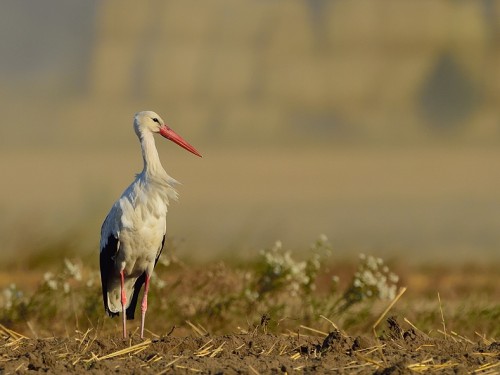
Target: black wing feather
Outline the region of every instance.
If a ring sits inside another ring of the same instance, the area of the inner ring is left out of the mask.
[[[111,235],[107,239],[107,245],[101,250],[100,255],[100,264],[101,278],[103,301],[105,310],[108,315],[112,317],[120,314],[109,310],[107,294],[108,288],[108,284],[109,278],[114,267],[114,258],[118,250],[118,245],[119,241],[115,236]]]
[[[131,301],[129,306],[126,310],[126,316],[128,320],[134,319],[134,317],[140,291],[146,279],[146,272],[143,272],[139,278],[136,281],[134,285],[134,290]],[[164,234],[161,246],[155,260],[155,268],[163,249],[165,241],[166,236]]]

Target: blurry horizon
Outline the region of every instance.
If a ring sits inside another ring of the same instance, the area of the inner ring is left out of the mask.
[[[424,261],[455,259],[500,259],[500,177],[496,170],[500,160],[500,25],[500,6],[496,2],[368,1],[339,2],[324,0],[276,2],[234,2],[223,0],[212,3],[145,1],[11,1],[0,3],[0,98],[3,112],[0,130],[0,170],[3,176],[0,227],[4,254],[76,234],[80,251],[97,251],[101,223],[113,203],[142,167],[139,145],[132,129],[132,115],[139,110],[153,109],[205,156],[198,160],[169,142],[156,141],[166,171],[181,182],[179,203],[172,203],[167,231],[179,245],[179,255],[205,258],[268,247],[280,239],[286,248],[303,249],[321,234],[326,234],[341,256],[351,257],[362,251]]]

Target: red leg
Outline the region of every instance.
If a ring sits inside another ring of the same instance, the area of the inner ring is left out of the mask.
[[[141,320],[141,338],[143,338],[144,334],[145,317],[147,309],[147,296],[149,289],[150,276],[146,275],[145,286],[143,298],[141,305],[141,313],[142,311]]]
[[[124,273],[123,269],[120,273],[121,279],[121,296],[122,312],[123,332],[123,338],[127,338],[126,323],[126,305],[127,299],[125,291],[124,280]]]

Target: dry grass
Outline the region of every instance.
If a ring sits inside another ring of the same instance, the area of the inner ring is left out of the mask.
[[[495,323],[500,315],[500,306],[495,303],[500,295],[497,267],[469,267],[469,271],[453,268],[410,268],[393,263],[391,269],[400,275],[399,293],[389,294],[389,299],[384,301],[376,288],[387,293],[391,290],[387,285],[365,286],[367,293],[352,287],[356,282],[354,263],[337,263],[327,256],[318,260],[313,254],[309,260],[283,250],[269,250],[268,255],[260,260],[233,265],[221,262],[188,266],[173,256],[167,266],[159,264],[151,291],[151,305],[146,321],[151,337],[166,335],[180,336],[190,333],[200,337],[230,332],[295,332],[325,335],[332,329],[339,330],[339,326],[351,333],[371,331],[377,336],[380,324],[389,313],[403,316],[406,323],[425,333],[436,332],[436,322],[441,326],[444,337],[456,338],[458,332],[465,337],[479,333],[491,337],[500,336],[500,327]],[[98,272],[86,266],[87,262],[65,262],[50,272],[33,271],[39,281],[34,284],[7,284],[0,296],[0,320],[5,330],[10,329],[32,337],[45,337],[55,335],[69,335],[76,329],[83,332],[91,329],[100,334],[116,331],[118,322],[103,315]],[[364,277],[385,278],[384,274],[374,272]],[[130,326],[134,333],[138,322],[131,322]],[[423,274],[430,282],[421,284]],[[279,264],[281,274],[273,274]],[[55,318],[60,324],[53,324]],[[285,257],[278,256],[281,251]]]

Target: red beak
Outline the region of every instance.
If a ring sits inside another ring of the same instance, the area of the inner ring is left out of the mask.
[[[202,155],[191,145],[169,127],[165,125],[160,128],[160,134],[167,139],[172,141],[187,150],[196,155],[200,157],[202,157]]]

